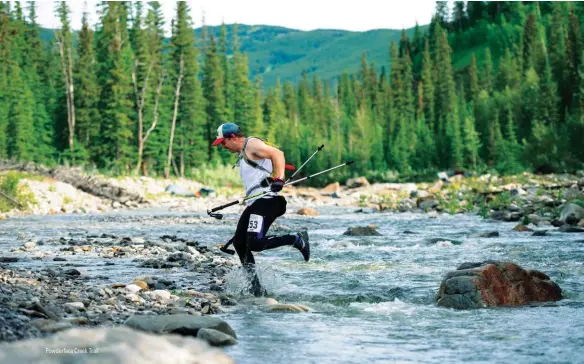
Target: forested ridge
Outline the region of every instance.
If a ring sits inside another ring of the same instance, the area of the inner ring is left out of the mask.
[[[524,171],[557,172],[581,168],[584,158],[584,72],[581,25],[584,8],[580,3],[556,2],[456,2],[451,10],[445,2],[437,2],[435,17],[428,26],[418,27],[386,45],[387,62],[376,65],[363,52],[358,73],[342,73],[332,82],[312,69],[301,73],[298,82],[277,82],[275,87],[264,87],[261,76],[251,78],[246,53],[242,53],[236,25],[222,26],[218,35],[204,27],[195,33],[187,2],[177,2],[170,40],[164,38],[163,17],[159,2],[104,2],[99,5],[99,23],[91,28],[84,14],[82,28],[74,37],[67,2],[59,2],[55,10],[62,22],[50,41],[42,41],[34,3],[0,2],[0,156],[4,159],[39,162],[46,165],[67,164],[84,166],[119,175],[128,174],[191,176],[194,169],[211,169],[221,164],[231,165],[235,156],[210,145],[221,122],[234,121],[248,134],[264,137],[284,150],[288,162],[299,165],[322,144],[327,145],[305,169],[311,173],[352,159],[356,162],[353,168],[340,170],[318,180],[322,183],[359,174],[378,181],[412,177],[445,169],[480,171],[491,170],[506,174]]]

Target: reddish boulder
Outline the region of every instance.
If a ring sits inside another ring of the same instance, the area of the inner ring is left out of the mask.
[[[454,271],[447,273],[442,282],[436,298],[437,305],[445,307],[460,309],[479,308],[493,306],[517,306],[532,302],[556,301],[562,299],[561,288],[544,273],[534,270],[526,270],[511,262],[487,261],[480,263],[464,263]]]

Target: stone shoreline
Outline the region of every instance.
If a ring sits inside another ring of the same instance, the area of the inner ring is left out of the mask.
[[[539,176],[527,173],[506,177],[500,177],[488,175],[465,177],[461,175],[444,176],[433,183],[370,183],[363,177],[349,180],[345,185],[334,183],[322,188],[288,186],[282,193],[288,200],[289,212],[315,216],[320,206],[337,206],[354,207],[357,212],[424,212],[432,214],[441,213],[472,213],[499,220],[520,222],[537,226],[553,225],[558,227],[564,223],[561,213],[566,204],[584,205],[584,170],[572,175],[551,175]],[[72,185],[52,178],[23,178],[20,182],[21,188],[34,196],[35,203],[21,209],[16,209],[0,214],[0,219],[31,214],[40,215],[67,213],[95,213],[146,208],[166,208],[181,212],[204,212],[211,208],[241,198],[241,188],[210,187],[187,179],[158,179],[147,177],[106,178],[97,176],[89,178],[93,188]],[[101,186],[107,190],[117,190],[117,196],[125,194],[131,197],[110,199],[106,198],[108,194],[94,186]],[[570,225],[579,225],[584,216],[576,211]],[[243,210],[241,204],[224,211]],[[94,192],[95,196],[78,188]]]

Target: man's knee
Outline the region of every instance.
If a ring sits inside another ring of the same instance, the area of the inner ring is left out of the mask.
[[[246,237],[244,236],[234,236],[232,240],[233,245],[236,250],[238,250],[238,251],[246,248]]]

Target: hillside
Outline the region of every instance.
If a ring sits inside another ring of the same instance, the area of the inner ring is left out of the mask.
[[[322,30],[304,31],[274,26],[262,26],[238,25],[238,35],[241,46],[241,51],[247,53],[251,77],[261,75],[265,87],[274,86],[278,77],[282,82],[289,81],[295,83],[300,79],[302,71],[306,70],[310,75],[315,72],[323,79],[334,79],[345,70],[349,72],[356,72],[360,66],[361,52],[366,51],[369,62],[374,62],[377,66],[388,65],[389,45],[392,40],[398,41],[401,35],[401,30],[378,29],[365,32],[356,32],[341,30]],[[52,29],[42,29],[40,38],[44,41],[50,41],[54,37]],[[208,32],[218,38],[220,33],[220,26],[208,27]],[[233,33],[233,25],[227,25],[227,39],[230,47]],[[202,39],[202,28],[195,28],[196,39]],[[413,28],[405,31],[409,36],[413,36]]]
[[[391,40],[398,41],[401,35],[401,30],[378,29],[365,32],[356,32],[341,30],[324,30],[302,31],[282,27],[238,25],[238,34],[242,51],[247,53],[251,76],[261,75],[265,86],[273,86],[279,77],[282,82],[289,81],[296,83],[305,69],[309,74],[316,72],[322,79],[334,79],[345,70],[349,72],[355,72],[360,66],[360,61],[363,50],[367,53],[368,60],[375,63],[378,67],[388,64],[389,46]],[[220,26],[208,27],[208,32],[218,38],[220,31]],[[231,42],[233,25],[227,25],[228,42]],[[195,29],[197,39],[201,39],[202,32],[201,28]],[[405,31],[409,36],[413,35],[414,28]]]

